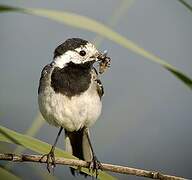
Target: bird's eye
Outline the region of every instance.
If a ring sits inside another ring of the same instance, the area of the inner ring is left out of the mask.
[[[86,54],[87,53],[83,50],[82,50],[78,53],[82,56],[85,56]]]

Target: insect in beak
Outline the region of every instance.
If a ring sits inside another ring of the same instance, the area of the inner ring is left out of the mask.
[[[108,53],[106,49],[104,52],[99,54],[97,58],[99,62],[99,73],[102,74],[103,73],[110,67],[111,63],[109,62],[111,62],[111,58],[107,56],[107,52]]]

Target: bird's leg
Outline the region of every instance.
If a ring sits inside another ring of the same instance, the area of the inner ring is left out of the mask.
[[[98,172],[99,169],[102,170],[102,166],[100,162],[98,160],[93,150],[93,149],[89,135],[88,130],[86,127],[85,131],[89,144],[91,149],[92,155],[93,157],[91,163],[90,161],[89,169],[92,170],[93,174],[95,171],[96,177],[96,179],[99,173]]]
[[[52,167],[54,173],[54,167],[56,166],[55,162],[55,158],[54,151],[60,135],[63,129],[63,127],[60,127],[59,131],[55,140],[54,144],[53,144],[49,153],[42,156],[40,160],[40,163],[44,157],[48,158],[46,160],[48,173],[49,172],[50,174],[51,170],[50,170]]]

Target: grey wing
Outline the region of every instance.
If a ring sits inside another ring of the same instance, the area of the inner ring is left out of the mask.
[[[98,79],[96,80],[97,84],[97,91],[100,97],[100,100],[104,94],[104,88],[100,80],[101,79]]]
[[[53,68],[54,67],[50,64],[47,64],[43,69],[41,73],[41,75],[39,83],[38,94],[41,93],[49,82],[50,80],[50,75]]]
[[[104,94],[104,88],[102,84],[102,83],[98,77],[98,74],[96,69],[94,67],[93,72],[94,76],[94,80],[96,84],[97,92],[100,98],[101,99]]]

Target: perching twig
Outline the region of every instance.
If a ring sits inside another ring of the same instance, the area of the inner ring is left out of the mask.
[[[119,173],[132,175],[150,178],[154,179],[169,180],[185,180],[185,178],[178,177],[174,176],[167,175],[154,171],[150,171],[139,169],[115,165],[102,163],[102,169],[105,171],[109,171]],[[6,154],[1,154],[0,152],[0,160],[4,160],[16,162],[29,162],[46,163],[46,158],[43,158],[40,162],[40,160],[42,156],[38,155],[26,155]],[[86,161],[72,159],[62,158],[57,158],[59,157],[55,158],[55,163],[57,164],[73,166],[78,166],[87,168],[89,167],[89,163],[85,162]]]

